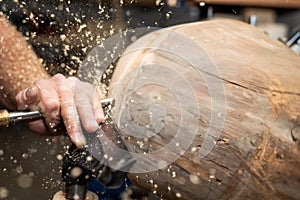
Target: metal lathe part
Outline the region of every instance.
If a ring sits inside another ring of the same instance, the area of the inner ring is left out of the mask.
[[[112,98],[106,98],[108,99],[103,99],[100,101],[102,105],[102,107],[109,105],[114,106],[115,100]]]
[[[24,120],[30,120],[35,119],[42,118],[42,114],[38,111],[33,111],[29,112],[10,112],[9,115],[10,122],[12,122],[12,123]]]

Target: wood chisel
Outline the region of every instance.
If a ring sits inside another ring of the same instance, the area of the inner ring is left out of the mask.
[[[27,120],[38,119],[43,117],[41,112],[37,111],[12,112],[8,112],[8,111],[4,109],[5,110],[0,110],[0,126],[6,126],[10,124],[10,123],[14,123],[20,121]],[[114,99],[110,98],[101,100],[102,107],[104,107],[108,105],[113,105],[114,103]]]

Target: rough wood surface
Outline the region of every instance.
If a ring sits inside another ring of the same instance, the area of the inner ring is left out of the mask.
[[[279,42],[273,40],[257,29],[241,22],[225,20],[223,21],[212,21],[182,25],[160,30],[144,36],[129,47],[118,63],[110,88],[116,99],[116,112],[114,117],[119,124],[124,135],[125,141],[130,150],[145,158],[147,164],[138,162],[130,175],[131,180],[136,184],[162,196],[163,199],[274,199],[300,199],[300,84],[300,58]],[[215,145],[207,155],[200,152],[205,141]],[[160,169],[151,172],[144,172],[148,166],[150,171],[152,164]],[[220,118],[221,127],[215,127],[212,121]],[[199,46],[198,50],[189,45],[187,38]],[[176,154],[179,158],[170,164],[168,159]],[[152,46],[155,42],[155,48],[138,48],[142,46]],[[159,151],[159,160],[156,154],[150,153]],[[183,56],[173,52],[183,52]],[[190,60],[200,66],[200,70]],[[188,146],[190,137],[194,139]],[[222,87],[217,86],[221,81]],[[215,68],[219,71],[210,70]]]

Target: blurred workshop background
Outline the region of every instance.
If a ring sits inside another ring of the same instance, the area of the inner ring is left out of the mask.
[[[42,59],[49,73],[54,74],[60,72],[66,75],[75,75],[80,64],[92,48],[114,34],[130,28],[145,27],[166,27],[179,24],[222,18],[227,18],[241,20],[258,27],[271,37],[284,43],[300,56],[300,0],[268,0],[264,1],[258,0],[129,0],[23,0],[0,0],[0,15],[6,16],[28,40],[38,55]],[[41,137],[32,133],[22,124],[16,124],[9,127],[0,127],[0,199],[51,199],[54,193],[61,190],[61,176],[60,171],[63,155],[70,141],[65,137]]]

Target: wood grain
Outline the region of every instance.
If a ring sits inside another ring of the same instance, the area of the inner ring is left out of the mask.
[[[300,143],[297,137],[300,124],[300,58],[283,44],[268,37],[261,31],[242,22],[226,20],[186,24],[153,32],[141,38],[129,47],[119,61],[110,86],[111,93],[116,97],[116,112],[114,116],[120,127],[127,145],[131,151],[143,156],[147,162],[143,169],[138,163],[130,175],[131,180],[138,185],[160,195],[164,199],[274,199],[300,199],[299,191],[300,185]],[[180,157],[165,167],[151,172],[133,173],[156,164],[158,159],[169,161],[173,155]],[[205,141],[215,143],[213,148],[204,158],[199,154]],[[214,127],[212,120],[216,115],[222,119],[221,111],[225,108],[223,127]],[[220,81],[224,87],[225,101],[221,98],[223,91],[217,85]],[[150,153],[164,149],[159,157]],[[144,46],[153,46],[157,48],[137,48]],[[219,134],[207,135],[210,130]],[[191,137],[193,142],[185,148]],[[190,41],[200,48],[195,49]],[[183,135],[179,135],[178,130],[182,130]],[[176,52],[183,53],[179,56]],[[219,71],[210,70],[215,68]]]

